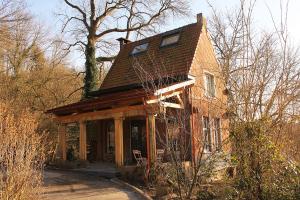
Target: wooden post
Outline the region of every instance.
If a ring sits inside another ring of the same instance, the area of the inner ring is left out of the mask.
[[[60,149],[61,157],[62,160],[66,160],[66,125],[64,124],[60,124],[58,128],[59,138],[59,145]]]
[[[149,164],[150,164],[150,167],[152,167],[156,160],[156,139],[155,122],[155,118],[154,114],[150,114],[152,115],[148,115],[146,121],[147,119],[147,125],[148,139],[147,144],[148,142],[148,152],[147,152]]]
[[[124,165],[124,152],[123,145],[123,118],[122,118],[119,117],[114,119],[115,131],[115,162],[118,168],[119,167]]]
[[[80,127],[79,144],[79,156],[80,160],[86,160],[87,158],[87,152],[86,135],[86,122],[82,121],[80,121]]]

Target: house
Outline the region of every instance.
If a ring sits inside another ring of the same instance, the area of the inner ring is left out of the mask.
[[[108,162],[113,162],[119,167],[126,165],[131,165],[135,163],[132,151],[138,149],[147,160],[149,165],[153,164],[156,160],[156,149],[170,150],[163,142],[171,144],[174,149],[180,151],[181,145],[186,146],[184,160],[195,161],[202,149],[208,154],[214,151],[219,151],[225,148],[223,144],[228,135],[226,113],[226,106],[227,98],[220,68],[214,53],[213,47],[206,29],[206,22],[202,14],[198,14],[196,23],[191,24],[137,41],[133,42],[120,38],[120,51],[99,90],[91,93],[91,98],[67,105],[49,110],[60,125],[59,129],[60,155],[63,160],[67,159],[66,130],[67,125],[74,122],[79,123],[79,159]],[[184,126],[180,126],[175,117],[184,115]],[[171,141],[167,142],[167,134],[176,132]],[[159,117],[166,115],[170,116],[166,122]]]

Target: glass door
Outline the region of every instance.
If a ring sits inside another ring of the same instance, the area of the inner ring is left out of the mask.
[[[133,149],[134,150],[138,150],[141,151],[143,157],[146,157],[147,155],[147,149],[146,136],[145,121],[143,120],[135,120],[131,121],[130,131],[131,139],[131,153]]]

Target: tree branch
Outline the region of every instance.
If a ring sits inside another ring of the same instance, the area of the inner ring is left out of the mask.
[[[83,20],[83,22],[87,29],[88,27],[89,29],[89,26],[87,22],[86,13],[80,8],[76,5],[71,3],[67,0],[64,0],[66,4],[73,8],[74,9],[75,9],[81,13],[83,17],[82,22]]]
[[[109,57],[97,57],[96,60],[98,63],[103,62],[112,62],[116,57],[117,56],[113,56]]]

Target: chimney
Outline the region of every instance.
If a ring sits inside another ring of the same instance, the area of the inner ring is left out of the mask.
[[[197,15],[197,23],[199,23],[202,27],[203,30],[207,31],[206,26],[207,28],[207,24],[206,19],[203,15],[204,14],[200,13],[198,14]]]
[[[116,39],[119,41],[120,47],[120,48],[124,45],[131,42],[130,40],[126,39],[121,37],[121,38]]]

